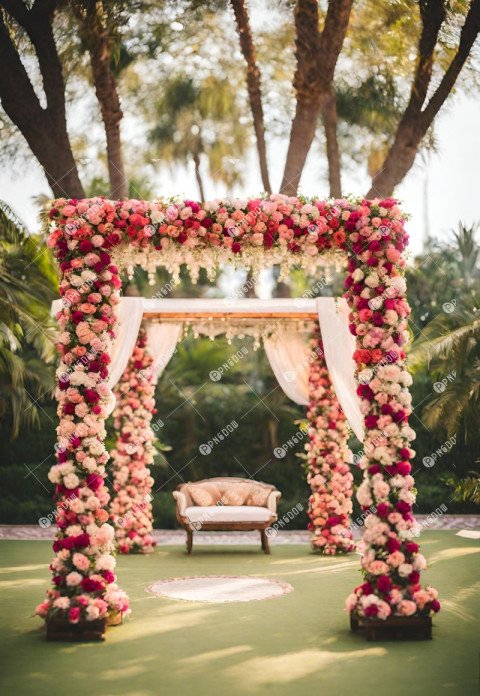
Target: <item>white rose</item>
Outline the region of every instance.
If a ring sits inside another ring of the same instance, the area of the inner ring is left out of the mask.
[[[73,587],[78,585],[82,582],[83,577],[80,573],[73,571],[66,576],[66,582],[67,586]]]
[[[87,457],[83,460],[82,464],[83,468],[90,472],[94,472],[97,467],[95,459],[91,457]]]
[[[83,270],[81,273],[81,279],[82,283],[93,283],[97,278],[97,276],[95,272],[88,270]]]
[[[98,557],[95,563],[95,568],[99,571],[106,570],[113,571],[115,567],[116,563],[115,559],[112,555],[108,554],[103,554]]]
[[[368,287],[373,288],[377,287],[379,284],[379,280],[378,276],[374,273],[372,274],[371,274],[365,279],[365,283]]]
[[[420,571],[425,569],[427,567],[427,563],[425,557],[421,554],[417,554],[414,559],[413,562],[413,567],[416,571]]]
[[[75,474],[71,473],[66,475],[63,480],[63,483],[66,488],[71,489],[78,487],[79,483],[79,479]]]
[[[407,577],[411,574],[413,570],[413,566],[410,564],[406,563],[399,565],[398,571],[400,576],[403,577]]]
[[[79,370],[76,370],[71,374],[70,379],[70,385],[73,386],[79,386],[84,384],[84,379],[85,381],[86,376],[83,372]]]
[[[69,504],[70,509],[77,514],[80,514],[84,512],[84,505],[82,501],[78,498],[73,499]]]
[[[90,496],[85,502],[85,507],[90,510],[95,510],[101,507],[101,505],[99,499],[95,496]]]
[[[364,278],[364,274],[362,270],[360,268],[356,268],[352,275],[354,282],[358,282],[362,280]]]
[[[48,474],[48,479],[49,479],[51,483],[58,484],[61,482],[61,475],[59,469],[57,465],[53,465]]]
[[[86,612],[86,617],[87,621],[93,621],[97,619],[98,619],[100,613],[99,608],[93,605],[91,605],[87,607]]]
[[[69,277],[69,282],[72,286],[77,287],[81,286],[84,282],[80,276],[73,274]]]

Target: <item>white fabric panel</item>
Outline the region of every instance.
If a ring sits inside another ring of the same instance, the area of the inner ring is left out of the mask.
[[[155,360],[152,366],[154,383],[156,383],[159,377],[175,352],[176,345],[181,337],[183,326],[181,323],[153,323],[149,322],[147,325],[147,345]]]
[[[139,297],[122,297],[117,307],[118,322],[116,333],[117,334],[112,346],[111,362],[109,366],[109,378],[107,384],[112,389],[118,382],[126,367],[136,342],[142,319],[143,313],[143,298]]]
[[[62,301],[61,299],[58,299],[53,301],[52,300],[50,316],[55,317],[58,312],[62,310],[63,306]]]
[[[112,346],[111,361],[109,369],[109,378],[107,383],[110,388],[113,388],[120,378],[127,365],[129,359],[138,336],[144,310],[143,308],[144,298],[138,297],[122,297],[117,307],[118,321],[116,336]],[[63,307],[61,299],[52,301],[51,311],[51,315],[55,316]]]
[[[229,522],[262,522],[270,520],[272,516],[272,512],[268,509],[264,507],[248,506],[225,506],[217,505],[215,506],[195,506],[186,508],[185,514],[189,521],[194,523]]]
[[[270,364],[279,384],[287,396],[296,403],[302,405],[309,405],[309,386],[308,382],[309,370],[309,347],[307,337],[292,330],[283,330],[272,336],[264,339],[264,348]]]
[[[364,438],[363,419],[360,409],[360,401],[356,393],[357,383],[355,376],[355,363],[353,359],[353,354],[355,350],[355,337],[349,332],[348,317],[349,311],[347,301],[343,298],[339,299],[336,306],[335,298],[322,298],[318,302],[318,314],[325,355],[325,360],[336,395],[344,413],[354,433],[362,443]]]

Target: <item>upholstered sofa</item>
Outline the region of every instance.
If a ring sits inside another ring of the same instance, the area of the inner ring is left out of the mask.
[[[266,554],[270,553],[267,530],[277,521],[277,502],[282,494],[272,485],[248,479],[220,477],[180,484],[173,493],[176,503],[176,515],[179,523],[187,532],[187,551],[190,555],[192,548],[194,531],[222,531],[226,530],[245,531],[259,530],[261,537],[261,547]]]

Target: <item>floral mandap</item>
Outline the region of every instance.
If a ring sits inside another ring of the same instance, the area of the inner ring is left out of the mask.
[[[300,266],[311,273],[328,263],[345,269],[344,294],[349,306],[349,329],[355,340],[356,381],[364,427],[363,453],[357,462],[365,477],[356,494],[365,516],[361,568],[364,580],[346,599],[347,610],[360,617],[425,616],[440,609],[436,589],[421,586],[420,574],[427,564],[414,539],[416,524],[412,511],[415,495],[412,469],[414,432],[409,424],[411,377],[405,365],[409,312],[403,274],[408,236],[405,230],[405,216],[395,199],[343,199],[330,201],[275,195],[245,200],[231,198],[204,203],[185,200],[158,201],[89,199],[57,199],[50,209],[48,245],[53,249],[61,272],[58,351],[60,355],[56,391],[59,418],[56,462],[48,475],[54,487],[58,530],[53,547],[55,556],[51,564],[53,585],[36,611],[43,619],[61,619],[73,625],[128,613],[128,599],[117,583],[114,554],[153,551],[150,466],[153,446],[154,381],[147,371],[152,362],[144,332],[140,333],[128,366],[114,390],[116,397],[114,417],[118,438],[112,454],[114,477],[112,498],[106,485],[105,421],[112,408],[112,390],[108,385],[122,283],[119,272],[124,268],[131,275],[137,263],[147,270],[153,284],[157,266],[164,266],[175,278],[185,263],[195,281],[201,267],[210,273],[222,262],[254,270],[280,264],[284,278],[293,266]],[[310,490],[309,513],[313,548],[325,554],[347,553],[354,549],[351,531],[352,493],[351,454],[348,448],[349,429],[323,360],[322,339],[318,330],[311,335],[312,346],[321,348],[309,368],[308,442],[306,452]]]

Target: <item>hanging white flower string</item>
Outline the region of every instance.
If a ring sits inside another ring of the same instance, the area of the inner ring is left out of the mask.
[[[253,347],[255,351],[260,348],[264,339],[277,336],[279,332],[290,329],[298,333],[311,334],[314,328],[314,322],[284,318],[279,321],[275,320],[236,318],[215,318],[213,316],[196,321],[190,318],[183,322],[183,339],[191,335],[196,339],[203,335],[213,341],[218,336],[224,335],[230,346],[235,338],[242,339],[249,337],[253,338],[254,343]],[[170,323],[167,319],[156,319],[152,321]],[[180,320],[176,319],[175,324]]]

